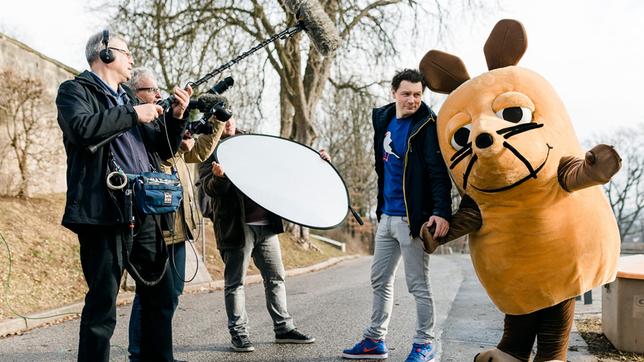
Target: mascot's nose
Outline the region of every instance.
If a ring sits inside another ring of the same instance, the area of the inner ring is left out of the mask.
[[[480,133],[476,138],[475,142],[477,147],[481,149],[483,149],[489,147],[493,144],[494,141],[492,136],[488,133]]]

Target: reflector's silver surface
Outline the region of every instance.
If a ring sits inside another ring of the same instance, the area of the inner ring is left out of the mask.
[[[347,213],[349,200],[346,187],[342,179],[334,167],[320,157],[317,151],[295,142],[274,136],[249,134],[230,137],[221,142],[215,151],[215,156],[224,169],[226,175],[237,188],[262,207],[287,220],[305,226],[322,229],[335,227],[343,221]]]

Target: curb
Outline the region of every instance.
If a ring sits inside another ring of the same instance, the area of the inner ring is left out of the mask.
[[[570,361],[571,360],[578,362],[594,362],[598,360],[589,350],[588,345],[579,332],[577,328],[577,321],[574,319],[572,328],[569,339],[567,357]]]
[[[0,322],[0,338],[21,333],[40,327],[57,324],[68,320],[75,319],[79,317],[85,302],[79,302],[73,304],[41,312],[25,315],[26,318],[13,318]],[[359,258],[359,255],[348,255],[350,256],[334,257],[314,265],[287,270],[286,275],[290,277],[313,272],[325,269],[335,265],[343,261]],[[193,293],[208,292],[218,290],[222,290],[224,286],[224,280],[218,280],[207,282],[185,286],[184,293]],[[134,298],[135,292],[119,291],[116,303],[118,306],[131,303]],[[246,277],[245,284],[255,284],[263,281],[260,274],[252,275]]]

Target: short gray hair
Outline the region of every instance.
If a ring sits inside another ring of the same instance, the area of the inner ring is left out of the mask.
[[[102,41],[103,39],[103,31],[99,31],[91,36],[87,41],[86,46],[85,53],[88,64],[91,66],[92,63],[99,59],[99,52],[105,48],[105,46]],[[109,40],[115,39],[125,40],[120,34],[109,31]]]
[[[143,78],[148,78],[156,81],[156,75],[151,69],[144,67],[139,67],[133,69],[131,73],[131,79],[125,84],[130,88],[135,91],[136,91],[140,82]]]

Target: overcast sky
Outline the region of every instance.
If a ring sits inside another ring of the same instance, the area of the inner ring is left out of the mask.
[[[528,34],[528,49],[519,65],[535,70],[551,82],[564,101],[580,138],[587,138],[598,133],[608,133],[617,127],[633,125],[644,122],[644,108],[640,99],[644,82],[644,29],[641,24],[644,18],[644,2],[635,0],[602,1],[598,0],[560,0],[520,1],[500,0],[501,10],[481,16],[474,26],[452,26],[453,35],[441,49],[459,56],[465,63],[471,76],[476,76],[486,70],[482,47],[494,24],[501,18],[514,18],[523,22]],[[59,0],[50,2],[30,0],[9,1],[3,0],[0,15],[0,30],[48,56],[80,70],[87,68],[84,58],[84,45],[88,35],[101,29],[107,23],[100,13],[88,14],[87,0]],[[402,65],[415,67],[425,52],[436,45],[428,44],[412,50]]]

